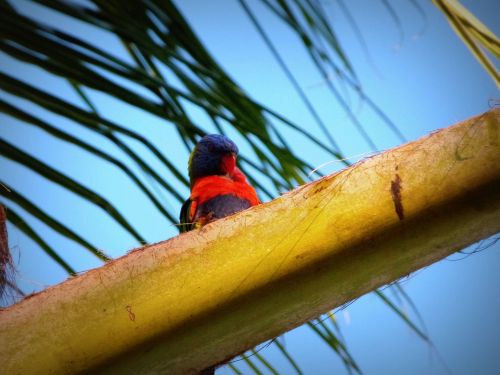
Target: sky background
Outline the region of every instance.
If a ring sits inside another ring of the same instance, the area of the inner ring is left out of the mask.
[[[424,18],[409,1],[391,1],[403,25],[400,30],[380,1],[354,0],[347,2],[370,51],[367,56],[335,1],[324,1],[332,23],[366,91],[398,126],[408,140],[414,140],[435,130],[486,111],[499,96],[496,86],[451,29],[441,13],[427,0],[417,0],[424,11]],[[365,295],[337,315],[349,347],[365,374],[446,374],[447,370],[438,358],[437,351],[453,374],[500,374],[499,288],[500,245],[496,244],[486,250],[468,257],[456,254],[413,275],[402,283],[418,307],[434,345],[434,349],[420,339],[373,294]],[[178,0],[177,4],[207,48],[232,77],[251,96],[321,136],[310,115],[236,1]],[[0,114],[1,136],[109,198],[151,243],[175,236],[178,230],[163,219],[117,169],[6,115]],[[135,240],[96,208],[11,161],[0,157],[1,178],[45,209],[115,258],[138,245]],[[372,151],[355,131],[327,89],[326,83],[313,68],[296,36],[258,2],[249,3],[324,121],[330,126],[344,154],[354,161]],[[88,89],[100,113],[132,129],[139,129],[181,167],[187,164],[188,151],[183,148],[173,126],[167,126],[166,121]],[[25,292],[31,292],[64,280],[67,275],[30,240],[9,224],[9,239],[18,270],[18,283]],[[307,374],[346,373],[340,361],[309,328],[301,327],[285,335],[287,347]],[[18,9],[38,19],[98,43],[117,56],[130,60],[116,38],[80,22],[62,17],[23,0],[14,1]],[[0,52],[0,70],[84,106],[68,84],[35,67],[20,63]],[[26,219],[75,269],[85,270],[98,266],[100,262],[70,241],[59,236],[33,217]],[[118,149],[71,122],[1,91],[0,97],[18,105],[57,126],[92,141],[116,157],[124,158]],[[364,104],[351,94],[352,106],[381,151],[401,143]],[[498,35],[500,34],[499,3],[493,0],[461,1]],[[288,139],[296,152],[316,166],[330,161],[330,157],[290,134]],[[284,374],[293,372],[272,345],[261,352]],[[339,162],[321,168],[324,174],[340,169]],[[181,207],[172,200],[164,199],[165,205],[175,211]],[[155,160],[143,151],[143,156],[168,177]],[[192,116],[203,123],[204,115],[192,108]],[[251,373],[247,366],[239,362],[235,365],[244,373]],[[249,147],[234,137],[244,153]],[[179,189],[187,198],[188,190],[179,185]],[[217,373],[230,374],[231,370],[223,368]],[[130,145],[140,152],[140,146]]]

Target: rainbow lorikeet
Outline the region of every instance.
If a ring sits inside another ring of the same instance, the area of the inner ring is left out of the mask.
[[[255,190],[247,181],[245,176],[236,165],[236,160],[238,153],[238,149],[235,143],[225,136],[212,133],[201,138],[190,155],[188,166],[190,181],[191,194],[182,206],[180,214],[180,231],[185,232],[202,226],[210,222],[256,205],[260,202]]]

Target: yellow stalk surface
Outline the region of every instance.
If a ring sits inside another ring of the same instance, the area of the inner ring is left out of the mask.
[[[107,373],[154,374],[194,373],[210,365],[227,359],[370,291],[428,265],[470,244],[500,231],[500,109],[495,110],[433,133],[419,140],[374,156],[340,172],[298,188],[275,200],[166,241],[138,249],[112,262],[36,294],[0,312],[0,363],[4,374],[59,374],[90,371]]]

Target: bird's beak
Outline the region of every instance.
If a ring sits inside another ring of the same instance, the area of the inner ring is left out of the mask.
[[[228,153],[222,157],[221,165],[221,169],[228,175],[232,175],[234,171],[236,164],[236,154],[234,153]]]

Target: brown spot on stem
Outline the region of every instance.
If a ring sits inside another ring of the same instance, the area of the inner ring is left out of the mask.
[[[401,183],[402,181],[399,175],[400,174],[396,174],[394,179],[391,183],[391,192],[393,203],[394,201],[395,210],[398,216],[399,220],[403,220],[404,218],[404,208],[403,208],[401,192],[402,188]]]
[[[135,314],[132,312],[131,307],[129,304],[127,307],[126,305],[126,309],[128,313],[129,319],[134,322],[135,320]]]
[[[314,190],[313,194],[316,194],[324,190],[324,188],[325,190],[327,186],[325,185],[321,185],[317,186]]]

